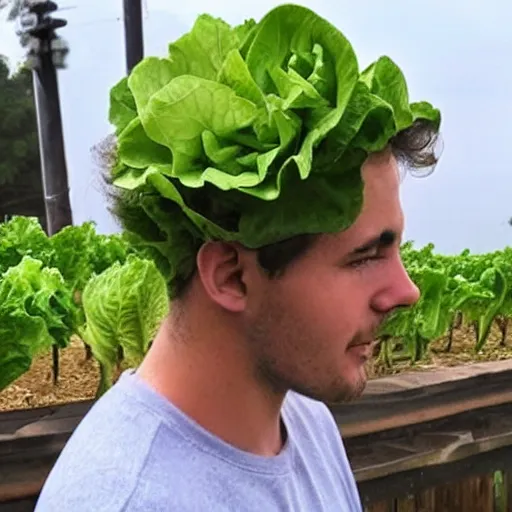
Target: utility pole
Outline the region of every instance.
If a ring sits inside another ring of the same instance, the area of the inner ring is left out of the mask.
[[[73,222],[70,202],[59,94],[56,68],[64,68],[65,57],[69,50],[63,40],[55,34],[55,30],[68,24],[65,20],[51,18],[50,13],[58,9],[55,2],[47,0],[25,0],[24,8],[20,15],[21,35],[25,40],[29,49],[27,64],[32,70],[37,119],[44,196],[48,235],[51,236]]]
[[[46,228],[47,234],[51,236],[63,228],[73,224],[69,193],[58,85],[56,69],[65,67],[65,57],[69,50],[63,40],[55,34],[55,30],[68,24],[64,19],[53,19],[49,14],[58,9],[56,3],[48,0],[25,0],[24,7],[20,15],[21,37],[29,48],[27,64],[32,69],[37,118],[43,189],[47,224]],[[57,384],[59,373],[59,347],[55,343],[52,347],[53,373],[53,383]]]
[[[126,66],[128,75],[133,68],[143,57],[144,52],[143,39],[142,7],[141,0],[123,0],[124,25],[125,37],[125,44]]]

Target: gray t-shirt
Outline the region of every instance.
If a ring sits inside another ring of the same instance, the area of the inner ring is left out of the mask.
[[[286,446],[277,456],[266,458],[239,450],[209,433],[140,380],[133,371],[126,371],[112,388],[98,400],[73,433],[46,481],[36,507],[36,512],[218,512],[223,511],[250,512],[362,512],[357,489],[339,432],[327,406],[290,391],[283,404],[282,417],[287,430]]]

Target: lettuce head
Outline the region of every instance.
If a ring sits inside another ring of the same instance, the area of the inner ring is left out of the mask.
[[[109,119],[115,128],[115,156],[110,178],[116,188],[131,198],[131,212],[143,212],[143,216],[128,215],[126,225],[134,240],[150,250],[169,281],[187,277],[194,267],[194,252],[205,240],[237,241],[253,249],[304,233],[339,232],[352,224],[361,210],[363,186],[360,170],[369,153],[384,149],[392,137],[421,118],[439,127],[440,112],[427,102],[410,103],[404,74],[387,55],[361,71],[352,45],[338,29],[309,9],[295,5],[283,5],[271,10],[257,23],[252,19],[237,27],[206,14],[199,16],[191,30],[169,45],[166,57],[147,56],[111,89]]]

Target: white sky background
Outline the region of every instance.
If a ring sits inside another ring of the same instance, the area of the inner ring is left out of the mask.
[[[426,179],[407,177],[401,189],[406,221],[405,239],[413,239],[420,246],[432,241],[440,252],[454,253],[466,248],[479,252],[497,249],[512,243],[512,226],[507,225],[512,213],[512,162],[509,156],[512,139],[512,69],[510,65],[512,52],[512,4],[501,0],[389,0],[383,3],[372,0],[304,0],[296,2],[312,8],[337,26],[352,43],[363,68],[383,54],[391,56],[403,70],[407,79],[412,101],[426,99],[441,109],[443,116],[444,153],[436,171]],[[101,232],[110,232],[116,229],[107,212],[89,149],[111,131],[107,118],[109,89],[125,72],[124,41],[121,0],[60,0],[59,5],[67,9],[58,14],[68,20],[68,26],[59,31],[71,46],[67,69],[59,72],[62,110],[74,222],[95,219]],[[239,23],[251,16],[257,20],[269,9],[281,3],[270,0],[245,3],[241,0],[189,0],[178,2],[167,0],[144,0],[145,55],[165,55],[168,43],[189,29],[199,13],[206,12],[232,23]],[[0,20],[0,54],[7,54],[14,65],[22,56],[12,25]]]

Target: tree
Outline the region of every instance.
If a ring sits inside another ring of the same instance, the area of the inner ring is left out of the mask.
[[[38,140],[37,124],[32,82],[32,74],[29,69],[22,67],[9,77],[9,68],[5,59],[0,57],[0,222],[4,220],[6,216],[19,215],[29,215],[38,217],[45,226],[45,213]]]
[[[9,11],[8,10],[7,21],[13,21],[20,13],[24,4],[24,0],[0,0],[0,10],[8,7]]]
[[[0,0],[0,11],[8,7],[7,21],[14,22],[20,15],[23,8],[25,4],[25,0]],[[25,49],[28,46],[29,38],[28,34],[20,34],[19,36],[20,46]]]

